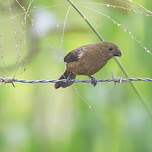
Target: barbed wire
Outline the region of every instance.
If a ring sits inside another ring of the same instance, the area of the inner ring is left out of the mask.
[[[11,83],[13,86],[14,88],[15,86],[14,82],[21,83],[29,83],[33,84],[40,83],[49,83],[64,82],[68,82],[66,81],[70,82],[79,83],[77,82],[86,83],[90,83],[93,81],[89,80],[79,80],[75,79],[69,80],[70,79],[66,80],[68,79],[56,80],[24,80],[13,78],[1,78],[0,76],[0,82],[4,84],[9,83]],[[98,82],[96,83],[101,82],[114,82],[116,85],[116,83],[120,83],[134,81],[152,81],[152,78],[125,78],[119,77],[121,78],[115,78],[114,76],[110,79],[103,79],[95,80]]]

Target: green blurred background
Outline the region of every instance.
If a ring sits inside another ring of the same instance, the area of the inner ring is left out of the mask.
[[[152,152],[152,120],[147,113],[145,108],[138,98],[133,90],[128,83],[118,84],[115,89],[113,83],[98,83],[95,88],[89,84],[77,83],[68,88],[55,90],[52,84],[22,84],[16,83],[16,88],[13,88],[11,84],[1,85],[0,88],[0,152],[103,152]],[[63,59],[66,53],[82,45],[99,42],[97,37],[74,9],[70,6],[66,0],[6,0],[0,2],[0,77],[14,77],[20,79],[56,79],[63,73],[65,66]],[[76,4],[104,38],[105,40],[112,41],[120,46],[123,56],[119,59],[122,64],[131,77],[152,77],[152,73],[151,62],[152,56],[146,52],[143,47],[151,49],[152,45],[151,37],[152,33],[152,19],[149,12],[144,9],[139,7],[135,2],[152,11],[152,0],[137,0],[129,3],[127,0],[87,0],[81,1],[73,0]],[[94,76],[98,79],[105,78],[112,78],[112,71],[116,77],[124,77],[122,72],[113,59],[101,70]],[[152,110],[152,84],[149,82],[137,82],[135,83],[149,108]],[[123,25],[124,28],[128,28],[136,38],[140,40],[143,45],[142,47],[120,26],[117,25],[107,18],[106,15],[111,16],[116,21]],[[77,79],[89,79],[84,76],[78,76]],[[109,4],[117,7],[115,8],[109,7]],[[120,10],[118,6],[125,8]]]

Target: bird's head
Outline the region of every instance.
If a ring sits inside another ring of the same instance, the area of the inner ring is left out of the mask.
[[[122,54],[119,48],[115,43],[106,41],[102,41],[104,42],[99,43],[99,45],[102,55],[106,56],[104,57],[108,59],[109,59],[115,56],[116,56],[120,57]]]

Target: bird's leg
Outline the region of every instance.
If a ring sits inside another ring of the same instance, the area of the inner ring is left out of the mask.
[[[71,71],[66,80],[67,85],[68,84],[72,83],[71,82],[70,79],[71,81],[71,76],[72,74]]]
[[[71,71],[69,75],[63,75],[63,78],[67,80],[66,81],[62,83],[67,84],[71,83],[70,82],[70,77]]]
[[[88,77],[91,78],[91,84],[95,87],[97,83],[97,81],[94,77],[90,76]]]

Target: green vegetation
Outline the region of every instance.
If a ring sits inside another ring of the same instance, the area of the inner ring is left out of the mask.
[[[43,152],[41,151],[51,152],[138,152],[142,151],[151,152],[152,148],[151,139],[152,141],[152,120],[144,105],[140,101],[139,97],[128,83],[117,84],[115,88],[113,83],[98,83],[95,89],[92,85],[85,83],[76,83],[71,87],[64,89],[55,90],[52,83],[42,84],[22,84],[16,83],[14,89],[11,84],[1,85],[0,90],[0,152]],[[56,79],[63,73],[65,66],[63,59],[65,54],[73,49],[85,44],[100,42],[97,36],[85,22],[78,12],[65,0],[39,0],[35,1],[31,0],[7,0],[0,3],[0,77],[15,77],[21,79],[35,80],[40,79]],[[92,0],[77,1],[73,0],[76,5],[97,31],[105,40],[112,41],[119,45],[123,55],[119,60],[130,77],[152,77],[151,62],[152,55],[148,52],[152,49],[151,40],[151,28],[152,24],[151,17],[151,12],[147,11],[152,9],[152,2],[148,0],[144,0],[133,2],[129,2],[118,0],[113,1],[109,0],[96,1]],[[112,71],[116,77],[126,77],[114,60],[110,60],[106,66],[94,76],[98,79],[105,78],[112,78]],[[152,87],[151,82],[135,82],[140,94],[151,112],[152,110]],[[89,79],[84,76],[78,76],[77,79]],[[142,7],[137,4],[144,6],[145,8]]]

